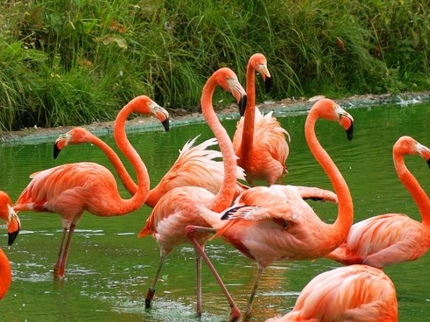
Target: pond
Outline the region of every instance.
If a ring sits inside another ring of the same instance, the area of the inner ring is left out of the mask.
[[[138,211],[121,217],[103,218],[86,213],[78,225],[72,243],[64,280],[57,281],[52,279],[52,269],[57,255],[62,229],[59,214],[21,212],[22,231],[13,247],[6,247],[6,229],[0,231],[0,244],[12,263],[13,282],[8,294],[0,303],[1,321],[194,321],[195,304],[194,251],[191,245],[184,245],[173,252],[164,266],[151,309],[145,311],[144,300],[159,260],[158,246],[152,237],[138,239],[137,235],[152,210],[145,206]],[[317,122],[317,136],[340,169],[350,187],[355,207],[355,221],[388,212],[406,213],[412,218],[420,220],[417,208],[409,194],[397,179],[392,160],[392,146],[401,135],[409,135],[425,145],[430,146],[428,122],[430,118],[430,103],[403,105],[368,106],[357,108],[345,106],[355,119],[354,139],[349,142],[341,128],[330,122],[321,121]],[[88,144],[66,148],[55,161],[52,157],[53,140],[47,143],[0,146],[0,189],[8,192],[14,201],[28,183],[30,173],[63,163],[85,161],[98,162],[113,170],[104,155],[95,147]],[[254,304],[254,321],[263,321],[278,314],[283,314],[291,309],[300,291],[315,275],[340,265],[324,258],[313,261],[287,261],[275,263],[265,270]],[[213,136],[206,124],[201,122],[176,125],[173,120],[171,131],[167,134],[160,128],[153,131],[129,133],[129,139],[140,153],[149,170],[153,187],[174,162],[185,142],[199,135],[198,143]],[[426,255],[419,260],[387,267],[385,271],[395,283],[399,304],[399,321],[424,321],[430,314],[430,282],[426,273],[430,266],[430,256]],[[327,177],[310,153],[304,139],[303,127],[307,111],[287,111],[276,115],[282,125],[291,135],[290,155],[287,161],[289,171],[284,183],[320,187],[332,190]],[[256,272],[256,265],[233,248],[219,240],[212,240],[207,245],[206,250],[240,308],[244,312]],[[203,321],[225,321],[229,313],[228,304],[208,269],[203,265]],[[430,173],[427,165],[420,157],[406,157],[406,163],[426,191],[430,194]],[[326,222],[332,222],[337,214],[337,206],[308,201]],[[237,118],[222,120],[231,137],[236,127]],[[110,145],[115,146],[111,134],[101,137]],[[124,198],[128,197],[126,190],[119,185]]]

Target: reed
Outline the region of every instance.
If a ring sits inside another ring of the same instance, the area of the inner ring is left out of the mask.
[[[223,66],[231,67],[243,82],[248,58],[257,51],[266,54],[275,85],[267,98],[308,97],[320,94],[336,98],[354,94],[377,93],[398,93],[411,90],[427,90],[430,84],[430,50],[428,44],[430,26],[428,1],[408,0],[360,0],[337,1],[317,0],[257,1],[246,3],[239,1],[128,0],[60,1],[39,0],[15,1],[0,2],[0,125],[0,130],[15,130],[25,126],[79,125],[97,121],[113,120],[121,106],[136,95],[147,94],[166,107],[193,110],[199,107],[201,90],[206,79],[216,69]],[[215,95],[226,104],[231,103],[231,98],[220,92]],[[262,84],[257,81],[259,101],[265,97]]]

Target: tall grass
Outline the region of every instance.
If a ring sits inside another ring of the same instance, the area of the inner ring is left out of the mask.
[[[199,105],[201,90],[208,76],[219,67],[230,66],[243,82],[248,58],[255,52],[265,53],[274,81],[274,86],[270,94],[273,99],[321,94],[333,97],[367,93],[399,93],[403,91],[429,89],[430,70],[428,41],[430,26],[428,1],[408,0],[350,0],[341,2],[322,0],[255,1],[246,3],[236,0],[227,1],[141,0],[31,0],[19,2],[10,0],[0,3],[0,130],[12,130],[35,125],[42,126],[73,125],[113,119],[120,107],[136,95],[147,94],[168,108],[196,109]],[[263,97],[263,86],[259,83],[259,100]],[[216,98],[228,98],[220,90]]]

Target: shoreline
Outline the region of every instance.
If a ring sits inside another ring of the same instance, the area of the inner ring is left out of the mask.
[[[342,99],[333,99],[340,105],[346,109],[358,107],[392,104],[404,106],[415,104],[423,103],[430,100],[430,92],[409,92],[396,95],[387,94],[379,95],[357,95]],[[76,126],[62,126],[50,128],[40,128],[35,126],[32,128],[25,128],[21,130],[8,132],[4,131],[0,134],[0,145],[19,145],[44,143],[50,140],[55,140],[60,134],[65,133]],[[324,96],[316,96],[309,99],[302,98],[294,99],[286,99],[279,101],[266,101],[256,106],[264,113],[274,111],[274,116],[284,116],[291,113],[307,111],[316,100]],[[204,122],[201,112],[188,112],[183,109],[168,109],[170,116],[170,126],[174,127],[203,122]],[[159,121],[152,117],[138,117],[127,121],[126,126],[127,132],[141,132],[158,130]],[[91,124],[82,126],[98,136],[108,135],[113,133],[113,125],[114,121],[107,121],[105,122],[95,122]],[[215,108],[221,120],[228,118],[240,118],[235,104],[230,105],[222,108]]]

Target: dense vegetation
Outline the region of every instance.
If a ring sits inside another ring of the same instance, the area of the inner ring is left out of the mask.
[[[268,59],[270,70],[274,78],[274,86],[270,94],[272,99],[322,94],[335,98],[352,94],[375,93],[398,93],[408,90],[427,90],[430,84],[430,1],[414,0],[352,0],[340,1],[318,0],[275,0],[271,1],[205,0],[194,1],[172,0],[29,0],[25,1],[5,0],[0,5],[0,131],[18,129],[25,126],[48,126],[85,124],[98,120],[113,120],[120,107],[137,94],[148,94],[164,107],[193,109],[198,107],[201,89],[208,76],[220,66],[230,66],[244,83],[244,73],[249,56],[256,52],[263,52]]]

